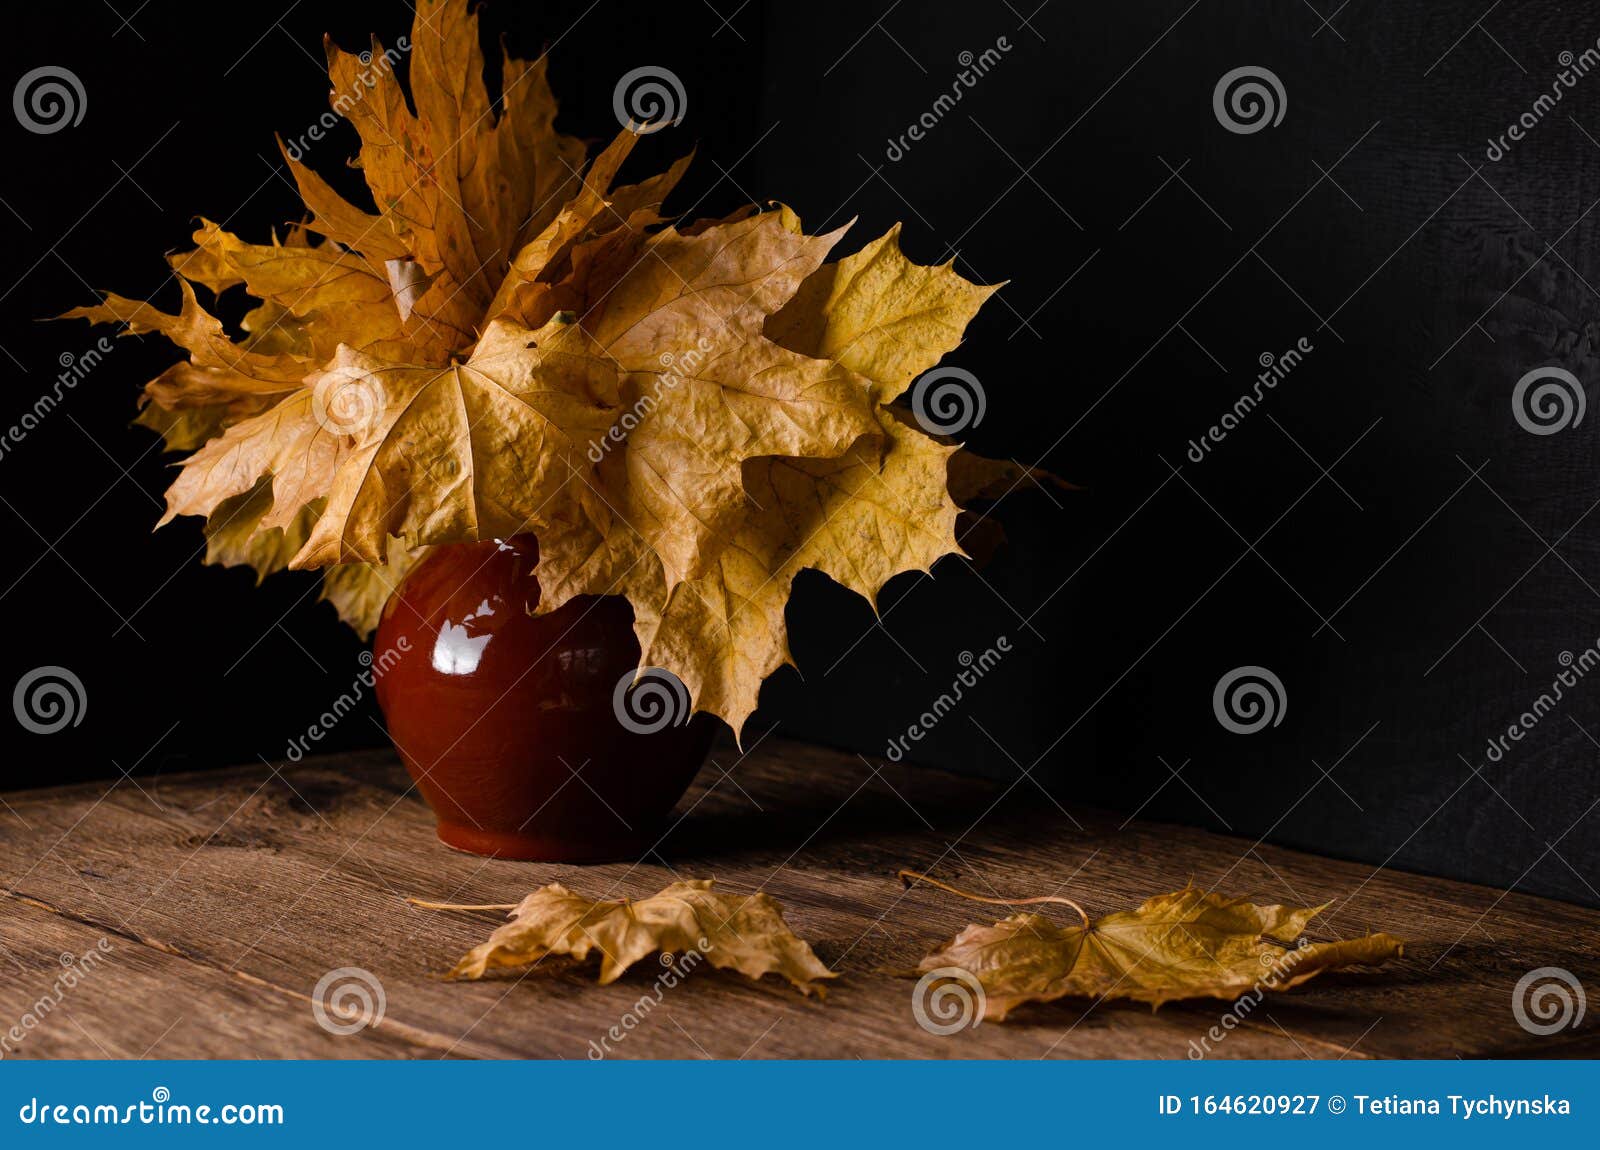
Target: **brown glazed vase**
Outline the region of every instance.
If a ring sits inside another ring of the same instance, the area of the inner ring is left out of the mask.
[[[437,547],[410,572],[387,604],[375,638],[376,693],[398,754],[437,817],[437,837],[452,847],[484,856],[557,862],[586,862],[636,858],[655,843],[668,815],[704,761],[716,723],[706,714],[689,719],[687,694],[679,682],[657,671],[630,687],[641,656],[625,598],[581,597],[542,617],[529,613],[541,594],[534,573],[539,551],[531,535],[512,539]]]

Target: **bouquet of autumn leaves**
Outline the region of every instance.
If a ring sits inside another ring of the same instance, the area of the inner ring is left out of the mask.
[[[538,540],[541,613],[580,595],[622,594],[631,602],[643,664],[673,671],[702,709],[740,729],[765,677],[790,660],[783,613],[796,573],[813,567],[872,600],[891,577],[957,552],[950,445],[923,433],[894,401],[951,349],[992,289],[906,260],[895,229],[843,260],[825,262],[842,232],[811,236],[785,207],[678,226],[660,212],[690,157],[642,183],[615,184],[636,137],[632,124],[586,165],[584,144],[558,132],[544,64],[505,59],[501,97],[488,98],[476,22],[463,0],[418,2],[409,65],[411,108],[380,44],[358,56],[327,45],[333,104],[360,135],[359,161],[376,210],[350,204],[286,148],[283,153],[310,215],[282,238],[255,245],[202,219],[192,251],[169,256],[183,299],[176,315],[116,294],[68,314],[167,337],[189,355],[146,385],[138,422],[162,433],[169,451],[188,452],[166,496],[166,517],[205,516],[208,563],[324,569],[324,594],[352,626],[369,633],[397,581],[428,547],[532,532]],[[256,300],[235,340],[199,298],[196,285],[219,294],[241,285]],[[973,493],[1008,470],[966,457],[955,470]]]

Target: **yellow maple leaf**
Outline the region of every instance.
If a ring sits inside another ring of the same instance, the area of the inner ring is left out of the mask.
[[[596,157],[585,174],[579,192],[544,229],[532,238],[516,255],[487,310],[490,316],[513,315],[530,326],[542,325],[549,317],[548,309],[541,310],[542,293],[548,294],[563,272],[569,270],[567,260],[580,241],[624,226],[633,232],[660,221],[657,209],[683,176],[694,154],[683,156],[666,171],[639,184],[611,189],[618,172],[639,138],[634,132],[624,130]],[[580,297],[572,294],[567,302],[577,303]]]
[[[122,322],[128,335],[160,334],[190,353],[190,365],[210,374],[205,377],[218,394],[212,398],[197,401],[195,405],[223,403],[235,393],[280,394],[296,389],[311,366],[305,357],[288,354],[258,352],[229,338],[220,321],[201,306],[187,280],[180,280],[183,304],[177,314],[163,312],[148,303],[108,293],[100,304],[71,309],[60,318],[83,318],[95,323]],[[177,403],[152,389],[149,396],[171,409]]]
[[[273,501],[270,478],[262,477],[249,491],[231,496],[218,503],[205,524],[206,548],[205,563],[224,567],[249,566],[255,570],[258,584],[269,574],[286,568],[293,555],[303,546],[320,508],[320,502],[307,505],[288,525],[262,529],[259,522],[272,509]]]
[[[830,459],[766,457],[747,465],[744,482],[754,505],[706,575],[680,584],[668,594],[654,555],[635,533],[614,529],[607,535],[591,530],[576,547],[581,563],[574,565],[564,551],[541,552],[540,589],[551,599],[562,601],[586,587],[609,585],[632,601],[643,665],[669,669],[687,685],[697,708],[720,716],[738,733],[755,708],[763,680],[791,660],[784,613],[796,575],[807,567],[822,571],[875,604],[878,592],[895,574],[928,569],[941,556],[959,551],[953,530],[958,510],[944,487],[944,467],[953,449],[924,436],[888,410],[878,410],[876,431],[860,437],[842,456]],[[573,545],[571,533],[550,531],[554,545]],[[575,566],[577,579],[562,580]],[[539,611],[554,609],[541,600]]]
[[[581,963],[596,955],[600,958],[600,984],[615,982],[634,962],[659,951],[680,960],[692,952],[719,969],[730,969],[752,979],[778,973],[804,994],[823,993],[822,981],[839,977],[822,963],[804,940],[795,935],[784,920],[781,905],[762,892],[746,896],[713,891],[714,880],[677,880],[656,894],[640,899],[593,900],[577,895],[555,882],[539,889],[512,907],[457,906],[410,900],[415,905],[438,909],[508,909],[513,918],[460,960],[447,977],[476,980],[491,971],[527,969],[551,956],[568,956]]]
[[[936,267],[913,264],[899,247],[900,224],[846,259],[828,265],[807,279],[793,299],[767,323],[768,334],[779,343],[809,355],[834,359],[876,383],[874,399],[885,404],[900,396],[918,375],[936,365],[944,355],[959,345],[964,330],[979,308],[1002,285],[982,286],[970,283],[953,270],[953,261]]]
[[[1325,908],[1260,905],[1191,887],[1150,898],[1137,908],[1093,919],[1074,901],[1056,896],[1012,900],[975,896],[913,872],[901,871],[903,881],[922,880],[975,901],[1008,904],[1054,902],[1076,909],[1082,922],[1063,927],[1036,913],[1017,914],[991,925],[971,925],[921,960],[918,970],[925,974],[958,969],[975,977],[983,990],[983,1019],[1002,1020],[1019,1005],[1071,997],[1095,1000],[1128,999],[1160,1006],[1163,1002],[1195,998],[1233,999],[1251,991],[1287,989],[1325,970],[1352,965],[1378,965],[1403,954],[1403,941],[1384,933],[1314,944],[1301,939],[1309,923]]]
[[[353,396],[351,420],[343,426],[350,445],[320,485],[328,501],[294,567],[322,566],[334,562],[385,562],[390,536],[415,545],[512,536],[540,519],[543,507],[570,478],[572,457],[582,451],[573,442],[602,433],[613,417],[602,390],[608,379],[589,377],[595,363],[582,357],[533,356],[534,344],[557,342],[557,321],[535,334],[511,320],[494,321],[468,361],[443,369],[382,363],[344,346],[318,383],[334,404],[340,396]]]
[[[233,424],[188,457],[166,496],[167,510],[160,522],[164,525],[178,515],[211,516],[223,501],[250,492],[264,475],[271,477],[272,504],[257,521],[257,529],[283,528],[309,503],[326,497],[339,464],[351,451],[349,439],[328,416],[330,389],[301,388],[266,410]]]
[[[584,355],[616,365],[620,415],[631,415],[621,467],[597,471],[590,482],[621,519],[656,552],[668,589],[706,573],[748,509],[742,463],[763,456],[834,457],[874,428],[865,381],[834,361],[809,357],[784,348],[762,335],[764,322],[820,263],[836,236],[808,237],[788,230],[774,212],[687,236],[670,229],[645,240],[643,256],[600,294],[599,303],[579,319]]]
[[[206,522],[206,564],[228,567],[247,566],[255,570],[257,583],[273,572],[286,569],[307,540],[323,507],[320,499],[302,508],[287,526],[262,528],[259,523],[273,505],[271,479],[263,477],[249,492],[221,501]],[[350,563],[325,568],[319,598],[333,605],[339,618],[365,639],[377,628],[383,609],[406,574],[427,549],[406,547],[401,540],[390,539],[385,563]]]
[[[379,210],[377,226],[320,196],[312,226],[356,251],[363,251],[368,227],[400,238],[443,298],[459,298],[463,314],[482,316],[508,263],[528,239],[542,231],[576,189],[583,156],[582,142],[553,131],[556,104],[547,84],[544,57],[532,63],[506,58],[503,67],[501,99],[492,106],[483,80],[484,64],[474,16],[464,0],[424,0],[416,5],[409,66],[413,116],[393,66],[396,57],[375,40],[366,54],[349,53],[327,44],[332,107],[351,121],[361,138],[360,163]]]
[[[227,425],[228,409],[223,407],[205,407],[169,410],[149,401],[147,397],[141,397],[139,411],[132,423],[155,432],[162,437],[164,450],[168,452],[192,451],[223,431]]]
[[[336,565],[325,569],[320,598],[333,606],[342,621],[366,640],[376,630],[384,609],[405,576],[426,554],[427,548],[406,546],[403,541],[391,538],[388,545],[386,562],[376,564],[358,563]]]
[[[251,295],[271,306],[251,321],[261,332],[277,332],[291,316],[308,339],[306,354],[320,363],[332,355],[340,344],[395,354],[416,354],[416,340],[409,341],[387,277],[361,257],[334,244],[249,244],[207,220],[194,234],[197,252],[169,257],[186,278],[220,291],[241,283]]]
[[[576,594],[624,594],[633,605],[643,665],[665,667],[685,682],[698,709],[722,716],[738,733],[755,708],[764,678],[791,660],[784,615],[794,578],[807,566],[822,571],[873,602],[894,575],[929,568],[940,556],[960,552],[953,529],[959,512],[945,481],[952,447],[937,441],[883,406],[957,345],[966,324],[992,290],[968,283],[948,265],[932,268],[912,264],[899,249],[897,227],[852,257],[816,268],[762,325],[766,336],[800,354],[847,366],[857,391],[851,399],[875,413],[843,450],[819,453],[763,451],[744,458],[736,500],[693,508],[696,530],[678,540],[700,565],[674,570],[640,494],[661,475],[693,484],[696,492],[714,492],[725,475],[696,464],[723,458],[689,448],[674,466],[655,466],[646,435],[703,427],[703,420],[680,404],[675,388],[653,392],[657,402],[627,437],[625,452],[604,458],[590,482],[605,496],[599,516],[560,512],[540,533],[541,611],[553,610]],[[721,236],[730,228],[767,228],[772,235],[801,235],[799,221],[786,210],[706,228],[701,236]]]

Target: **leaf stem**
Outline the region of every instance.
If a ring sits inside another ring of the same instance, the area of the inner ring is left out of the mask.
[[[516,909],[518,904],[461,904],[434,902],[411,897],[406,897],[405,902],[426,909],[452,911],[510,911]]]
[[[1051,895],[1017,899],[992,898],[965,891],[924,874],[907,869],[901,869],[897,874],[904,885],[910,887],[913,880],[919,880],[968,900],[995,905],[1027,905],[1047,903],[1069,906],[1080,915],[1085,930],[1091,929],[1091,920],[1085,909],[1076,901],[1063,897]]]

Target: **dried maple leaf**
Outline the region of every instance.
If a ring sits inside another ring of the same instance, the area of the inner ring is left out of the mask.
[[[600,984],[613,983],[630,965],[657,951],[681,956],[694,951],[717,968],[734,970],[754,980],[775,972],[806,995],[823,993],[822,981],[837,977],[785,923],[779,904],[764,894],[726,895],[713,891],[714,880],[678,881],[644,899],[593,900],[574,894],[556,882],[539,889],[514,906],[465,906],[409,900],[412,904],[435,909],[509,909],[514,920],[494,930],[489,939],[464,956],[446,977],[477,980],[490,971],[527,969],[549,956],[568,956],[580,962],[600,956]]]
[[[903,393],[915,377],[937,364],[945,354],[959,345],[963,331],[984,302],[1004,285],[982,286],[968,282],[953,270],[953,261],[936,267],[913,264],[900,250],[898,225],[851,256],[826,266],[808,278],[794,297],[767,325],[768,334],[779,343],[806,354],[832,358],[876,382],[874,399],[885,404]]]
[[[384,608],[404,577],[429,549],[422,547],[409,547],[401,540],[391,538],[388,544],[386,561],[378,564],[358,563],[336,565],[325,569],[320,598],[333,606],[341,619],[365,640],[376,630]]]
[[[325,390],[330,407],[349,394],[354,418],[344,429],[348,450],[330,461],[317,486],[328,500],[294,566],[316,566],[350,561],[384,562],[390,537],[400,537],[415,545],[512,536],[543,517],[543,507],[571,478],[571,464],[586,440],[604,432],[614,413],[604,401],[605,380],[593,380],[591,362],[534,354],[532,344],[555,342],[554,331],[531,332],[510,320],[496,320],[465,362],[442,368],[386,363],[344,346],[311,391]]]
[[[229,339],[220,321],[202,309],[189,282],[181,280],[182,304],[178,314],[166,313],[146,303],[108,293],[100,304],[72,309],[60,318],[84,318],[96,323],[122,322],[130,335],[161,334],[191,354],[190,362],[171,367],[146,386],[145,399],[171,411],[195,408],[221,409],[234,416],[246,414],[297,390],[311,365],[309,359],[291,354],[259,352]]]
[[[915,266],[900,252],[897,227],[853,256],[817,268],[763,325],[768,338],[800,355],[824,356],[848,368],[857,393],[846,398],[872,412],[871,420],[834,451],[746,451],[738,500],[723,497],[715,514],[696,518],[697,534],[683,536],[698,561],[697,569],[674,568],[638,514],[638,491],[659,476],[639,427],[629,434],[626,452],[598,464],[592,486],[609,494],[598,515],[571,510],[540,530],[542,610],[553,610],[576,594],[616,593],[631,599],[644,665],[666,667],[686,683],[698,709],[720,715],[738,732],[755,708],[763,680],[791,659],[783,614],[794,578],[805,567],[821,570],[871,601],[896,574],[929,568],[940,556],[961,552],[953,532],[958,509],[946,488],[946,466],[953,451],[883,406],[957,345],[966,324],[993,289],[969,284],[949,267]],[[672,388],[660,392],[649,414],[656,439],[676,439],[702,422]],[[786,210],[705,228],[697,237],[716,237],[732,229],[765,228],[770,235],[801,235],[798,219]],[[675,475],[694,478],[699,490],[724,490],[731,476],[708,469],[691,441]]]
[[[1083,921],[1065,928],[1036,913],[1021,913],[989,926],[971,925],[922,960],[917,970],[924,973],[955,967],[975,975],[983,990],[983,1019],[1002,1020],[1019,1005],[1068,997],[1137,1000],[1157,1007],[1168,1001],[1194,998],[1232,999],[1253,990],[1284,989],[1302,983],[1324,970],[1351,965],[1377,965],[1403,954],[1402,940],[1383,933],[1319,944],[1300,940],[1308,924],[1325,906],[1302,908],[1255,904],[1191,887],[1150,898],[1137,908],[1092,920],[1075,901],[1054,896],[1017,900],[991,899],[961,891],[915,872],[901,871],[903,881],[921,880],[975,901],[1012,905],[1049,902],[1071,906]]]
[[[318,502],[303,508],[301,514],[285,526],[261,529],[260,521],[270,510],[273,502],[270,478],[263,477],[248,491],[230,496],[219,503],[206,521],[206,563],[225,567],[248,566],[256,571],[258,584],[266,575],[286,568],[291,558],[303,545],[320,510]]]
[[[348,54],[329,42],[327,51],[334,109],[347,117],[361,136],[360,163],[379,210],[376,220],[319,189],[311,226],[351,249],[364,252],[371,232],[384,242],[397,238],[431,281],[419,311],[472,341],[472,323],[480,321],[507,265],[526,242],[543,230],[577,189],[584,150],[580,141],[554,132],[556,104],[546,81],[546,61],[503,60],[501,98],[492,104],[483,80],[484,65],[475,17],[464,0],[424,0],[416,5],[409,73],[413,115],[383,47],[374,40],[369,53]]]
[[[595,158],[583,178],[580,191],[551,222],[517,253],[487,310],[489,315],[514,315],[530,326],[541,325],[555,308],[555,298],[576,305],[581,296],[556,293],[554,285],[570,267],[570,254],[580,242],[623,226],[634,231],[662,221],[656,210],[685,172],[693,154],[681,158],[669,170],[642,183],[612,190],[611,185],[639,136],[625,130]]]
[[[959,551],[953,531],[958,510],[943,485],[943,470],[951,451],[880,407],[876,427],[836,459],[762,458],[745,467],[745,486],[754,504],[707,574],[666,592],[653,556],[643,550],[617,581],[633,603],[643,664],[668,668],[682,678],[699,708],[721,716],[738,732],[755,708],[763,679],[791,660],[784,613],[796,575],[807,567],[822,571],[875,604],[878,591],[897,573],[928,569],[940,556]]]

